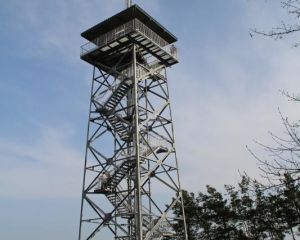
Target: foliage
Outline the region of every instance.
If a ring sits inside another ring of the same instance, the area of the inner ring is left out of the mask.
[[[272,155],[270,159],[264,160],[258,157],[250,150],[259,162],[259,167],[263,175],[269,182],[263,185],[252,179],[248,176],[244,175],[237,187],[225,185],[223,191],[219,192],[214,188],[210,186],[206,186],[206,192],[201,192],[197,194],[191,193],[184,191],[183,197],[188,228],[188,235],[190,240],[198,239],[201,240],[249,240],[274,239],[278,240],[285,239],[288,235],[290,239],[300,239],[300,137],[298,134],[299,123],[290,123],[289,120],[281,116],[286,135],[284,139],[271,134],[274,141],[274,146],[268,146],[258,143],[261,146]],[[183,222],[178,222],[174,226],[180,234],[179,239],[184,239],[183,232]],[[290,100],[298,102],[300,98],[284,93]],[[182,216],[182,212],[179,212],[177,207],[174,212],[177,217]]]
[[[294,240],[300,236],[300,186],[295,184],[290,175],[286,175],[283,181],[282,188],[269,192],[263,191],[258,183],[253,185],[251,180],[247,176],[243,176],[241,181],[237,187],[229,186],[225,186],[225,192],[221,193],[211,186],[207,186],[206,191],[195,194],[184,191],[183,197],[185,205],[185,210],[187,222],[188,234],[190,240],[198,239],[201,240],[226,240],[230,239],[235,240],[283,239],[287,236],[291,236]],[[181,219],[173,227],[180,233],[180,239],[184,239],[183,223]],[[178,205],[173,212],[179,217],[182,216],[181,209]]]

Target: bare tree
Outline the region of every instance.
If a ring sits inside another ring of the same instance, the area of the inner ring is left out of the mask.
[[[299,22],[300,16],[300,0],[282,0],[281,2],[280,0],[281,6],[282,8],[286,10],[287,13],[295,19],[293,23],[289,23],[282,21],[280,25],[271,29],[271,30],[267,31],[263,31],[256,29],[250,30],[250,35],[252,38],[253,34],[257,34],[267,36],[272,38],[276,40],[281,39],[285,36],[291,34],[298,32],[300,32],[300,20]],[[296,47],[300,45],[300,41],[294,43],[295,48]]]
[[[284,129],[284,136],[280,137],[270,132],[270,135],[274,142],[273,146],[269,146],[258,142],[255,142],[267,151],[268,155],[267,160],[257,156],[252,150],[248,148],[250,152],[258,161],[259,167],[262,172],[263,177],[267,179],[269,183],[268,187],[280,186],[284,185],[285,176],[289,175],[297,184],[300,179],[300,137],[299,133],[300,125],[300,121],[296,122],[291,122],[288,118],[283,116],[279,109],[279,111]],[[280,25],[268,31],[263,31],[256,29],[251,30],[250,35],[257,34],[270,37],[276,40],[281,39],[286,36],[300,32],[300,0],[277,0],[280,2],[282,7],[292,19],[289,23],[282,21]],[[283,95],[287,97],[289,101],[300,102],[300,95],[291,94],[286,91],[281,91]],[[293,44],[296,47],[300,45],[300,40]]]
[[[265,150],[268,156],[264,157],[265,158],[260,157],[249,148],[247,147],[249,151],[258,161],[259,168],[262,172],[261,176],[268,180],[268,184],[263,185],[266,188],[270,188],[283,186],[287,175],[297,184],[300,183],[300,137],[299,133],[300,127],[300,121],[295,122],[291,122],[288,118],[283,116],[279,109],[279,112],[284,129],[284,135],[280,137],[270,132],[270,135],[274,143],[272,146],[263,144],[259,142],[254,141]],[[294,101],[300,102],[300,98],[296,95],[292,95],[287,92],[281,91],[289,100]]]

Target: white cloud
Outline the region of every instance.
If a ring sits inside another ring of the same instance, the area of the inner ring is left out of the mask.
[[[205,46],[195,42],[187,47],[194,50],[182,52],[184,58],[180,65],[170,70],[171,99],[174,113],[175,131],[181,173],[182,187],[194,191],[203,190],[208,183],[221,189],[224,184],[236,184],[239,179],[239,171],[245,171],[251,176],[261,179],[259,171],[255,160],[246,149],[246,145],[263,156],[267,156],[260,147],[254,144],[252,140],[254,139],[267,144],[274,144],[269,136],[268,130],[282,136],[284,130],[277,110],[278,106],[284,115],[296,120],[300,118],[297,104],[289,102],[278,91],[283,89],[292,92],[299,93],[300,58],[298,53],[299,49],[291,48],[291,43],[295,38],[291,37],[285,41],[275,41],[257,36],[253,39],[248,36],[248,30],[254,26],[266,29],[278,23],[278,16],[274,12],[278,13],[278,6],[266,5],[252,2],[248,4],[244,14],[239,23],[239,28],[227,33],[226,41],[215,41]],[[216,29],[223,38],[221,30]]]
[[[71,145],[72,132],[65,129],[47,127],[42,128],[35,141],[31,142],[25,142],[11,141],[7,139],[0,139],[0,151],[2,156],[0,172],[0,197],[33,198],[48,197],[52,198],[59,197],[78,197],[80,194],[82,179],[81,180],[84,159],[83,156],[84,149],[78,150]]]
[[[241,23],[244,32],[234,32],[227,42],[221,45],[215,45],[215,40],[207,49],[202,49],[199,43],[189,47],[195,51],[181,52],[185,59],[193,59],[195,65],[189,66],[182,61],[180,70],[171,69],[171,94],[173,106],[175,126],[183,186],[196,191],[208,184],[221,186],[225,183],[235,183],[238,179],[238,170],[245,170],[255,176],[259,175],[254,161],[244,146],[249,145],[254,138],[269,143],[267,131],[281,129],[280,119],[276,109],[280,105],[284,114],[297,116],[296,106],[285,102],[277,90],[282,89],[298,92],[299,60],[296,49],[290,49],[288,43],[258,38],[246,41],[244,35],[248,35],[247,30],[258,23],[264,22],[263,28],[271,26],[278,17],[271,8],[266,7],[261,11],[256,11],[261,5],[254,5],[246,10]],[[5,156],[5,162],[13,161],[23,163],[0,171],[0,195],[19,196],[19,190],[26,196],[74,196],[80,192],[84,149],[77,150],[70,145],[71,133],[64,133],[59,129],[43,128],[37,142],[29,143],[9,142],[5,139],[0,140],[1,155]],[[66,2],[60,1],[45,1],[31,0],[30,2],[14,1],[14,5],[21,14],[18,15],[19,25],[27,26],[32,31],[32,36],[35,43],[29,46],[27,51],[41,56],[52,53],[58,53],[57,57],[65,57],[70,62],[78,60],[79,46],[84,42],[79,35],[80,32],[123,8],[122,0],[114,0],[107,4],[95,0],[87,1],[74,0]],[[145,8],[157,12],[161,11],[159,1],[145,2]],[[199,64],[210,63],[212,69],[202,69],[199,73]],[[34,163],[24,163],[24,158],[36,159]]]
[[[30,42],[27,42],[26,48],[24,49],[26,56],[41,57],[49,56],[52,54],[58,58],[62,57],[69,61],[78,61],[79,57],[79,46],[85,42],[80,36],[80,32],[85,30],[93,24],[97,24],[101,20],[110,16],[117,9],[121,10],[123,7],[123,3],[118,0],[114,0],[110,1],[110,4],[104,4],[98,1],[82,1],[78,0],[62,1],[57,0],[51,1],[29,0],[31,1],[13,1],[10,5],[13,12],[17,11],[19,13],[14,15],[14,21],[11,21],[10,27],[19,31],[24,31],[23,34],[30,34]]]
[[[177,124],[175,128],[179,153],[183,187],[195,191],[203,189],[207,183],[220,188],[225,184],[236,184],[239,179],[238,170],[247,172],[251,176],[259,178],[260,173],[256,165],[256,161],[245,148],[247,144],[255,151],[264,154],[251,140],[255,139],[267,144],[273,144],[267,132],[271,131],[282,135],[283,129],[277,107],[281,109],[284,115],[288,116],[292,119],[300,119],[297,105],[289,102],[279,92],[280,88],[293,92],[300,92],[298,77],[300,73],[300,58],[296,49],[291,49],[287,42],[270,43],[266,42],[254,42],[258,46],[247,50],[244,45],[233,42],[228,45],[228,49],[221,52],[211,49],[207,49],[213,56],[208,57],[213,65],[219,79],[214,79],[216,75],[209,71],[193,73],[190,66],[183,66],[171,80],[173,109],[175,113],[174,120]],[[264,64],[263,71],[259,70],[260,64]],[[243,63],[240,58],[248,55]],[[193,67],[197,69],[197,62]],[[211,85],[206,82],[212,81]],[[216,81],[220,85],[215,85]],[[235,57],[231,56],[236,53]]]

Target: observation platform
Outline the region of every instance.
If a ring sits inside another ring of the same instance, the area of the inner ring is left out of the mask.
[[[90,41],[82,46],[81,47],[81,59],[91,64],[101,68],[106,67],[111,68],[119,61],[120,56],[129,51],[130,47],[134,43],[140,46],[139,56],[146,58],[151,55],[159,60],[163,64],[168,67],[177,63],[178,63],[177,53],[177,49],[174,44],[177,40],[177,38],[153,18],[137,5],[134,5],[129,8],[83,32],[81,36]],[[127,61],[129,65],[132,58],[129,53],[128,58],[123,59],[123,65]]]

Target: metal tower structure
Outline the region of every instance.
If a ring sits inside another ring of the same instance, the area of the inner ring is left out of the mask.
[[[167,76],[166,69],[174,64],[178,63],[177,50],[174,44],[178,39],[137,5],[130,4],[128,8],[121,12],[89,29],[80,35],[89,41],[81,47],[81,59],[93,65],[93,74],[85,160],[80,221],[79,240],[93,239],[148,240],[179,239],[178,234],[173,227],[174,221],[182,221],[183,226],[186,227],[175,146]],[[176,219],[173,210],[175,206],[181,208],[183,214],[180,219]]]

